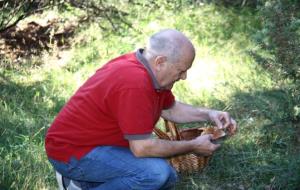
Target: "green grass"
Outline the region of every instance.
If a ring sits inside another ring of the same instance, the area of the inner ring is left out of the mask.
[[[203,171],[192,175],[184,176],[175,189],[296,189],[300,187],[299,120],[295,119],[295,105],[299,105],[293,94],[300,94],[289,89],[287,81],[281,80],[279,86],[273,79],[273,75],[262,69],[248,53],[251,50],[256,50],[257,46],[252,40],[252,35],[259,27],[256,15],[248,10],[237,11],[232,9],[206,5],[198,7],[186,6],[174,12],[166,4],[164,8],[142,7],[138,6],[130,7],[131,13],[129,17],[135,29],[123,29],[121,34],[103,32],[96,23],[81,28],[73,40],[72,48],[66,51],[67,58],[60,62],[45,54],[43,59],[39,58],[29,60],[27,64],[10,68],[0,68],[0,189],[56,189],[54,174],[46,158],[44,148],[44,136],[47,129],[56,115],[64,104],[77,88],[104,63],[114,57],[144,46],[144,42],[147,36],[160,29],[167,28],[176,28],[187,34],[192,40],[196,46],[197,54],[193,67],[188,72],[188,79],[175,85],[174,92],[178,100],[200,106],[205,106],[228,111],[236,118],[239,124],[239,132],[235,137],[224,139],[222,148],[216,152],[209,164]]]

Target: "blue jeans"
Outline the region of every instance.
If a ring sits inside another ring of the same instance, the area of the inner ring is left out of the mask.
[[[177,175],[175,170],[169,165],[165,159],[159,158],[136,158],[128,148],[112,146],[101,146],[95,148],[79,160],[72,158],[69,163],[65,163],[48,158],[55,169],[64,176],[74,180],[79,181],[83,189],[96,190],[125,190],[134,189],[141,190],[172,189],[177,181]]]

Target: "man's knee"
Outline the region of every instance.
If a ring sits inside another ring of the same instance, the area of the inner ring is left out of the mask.
[[[162,178],[160,182],[161,182],[161,188],[164,189],[169,189],[171,187],[175,186],[176,181],[177,183],[178,178],[177,173],[174,168],[170,166],[166,161],[165,163],[161,168],[161,176]]]
[[[177,175],[175,170],[163,159],[157,159],[147,168],[146,169],[144,174],[146,174],[143,176],[145,181],[150,182],[152,183],[153,187],[159,188],[167,186],[174,186],[177,180]]]

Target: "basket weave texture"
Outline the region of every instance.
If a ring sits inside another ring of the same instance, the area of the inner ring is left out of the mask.
[[[215,140],[224,136],[225,136],[225,132],[222,130],[215,128],[201,128],[203,127],[196,128],[192,128],[180,130],[178,130],[176,125],[173,122],[165,120],[165,124],[166,132],[163,131],[156,127],[153,132],[161,139],[175,141],[187,140],[191,140],[201,135],[208,134],[213,134],[213,139]],[[168,158],[169,163],[178,171],[176,172],[185,173],[192,173],[198,171],[202,169],[208,164],[211,157],[212,156],[205,156],[199,155],[192,153],[186,153],[188,154],[178,155]]]

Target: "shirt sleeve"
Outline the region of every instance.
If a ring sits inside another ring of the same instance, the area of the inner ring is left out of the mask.
[[[110,103],[108,104],[125,138],[129,140],[140,139],[145,139],[151,137],[152,132],[154,125],[155,118],[154,120],[154,107],[155,97],[153,97],[152,93],[144,89],[127,89],[125,90],[121,90],[113,94],[110,98]]]
[[[171,108],[174,104],[175,102],[175,98],[171,90],[167,90],[165,93],[164,103],[163,105],[163,109],[167,109]]]

